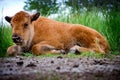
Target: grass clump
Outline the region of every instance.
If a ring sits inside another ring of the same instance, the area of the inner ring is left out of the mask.
[[[110,44],[112,53],[117,52],[119,52],[120,54],[120,14],[119,16],[120,12],[120,11],[114,11],[107,14],[110,14],[105,16],[106,18],[106,23],[108,27],[108,33],[106,33],[108,39]]]
[[[11,28],[8,26],[4,25],[0,25],[0,57],[2,57],[6,55],[6,51],[9,46],[13,44],[11,37]]]

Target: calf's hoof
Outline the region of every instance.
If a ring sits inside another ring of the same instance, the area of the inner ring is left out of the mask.
[[[10,56],[16,56],[17,54],[21,54],[20,50],[21,50],[19,46],[10,46],[7,50],[7,54]]]

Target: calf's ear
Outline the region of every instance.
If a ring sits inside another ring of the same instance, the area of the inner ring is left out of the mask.
[[[5,19],[6,21],[10,23],[10,22],[12,18],[13,17],[6,16]]]
[[[32,15],[31,20],[31,22],[37,20],[39,18],[40,14],[38,11],[37,13]]]

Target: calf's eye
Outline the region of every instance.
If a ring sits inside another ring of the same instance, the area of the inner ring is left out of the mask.
[[[27,28],[28,24],[29,23],[25,23],[24,26],[24,28]]]

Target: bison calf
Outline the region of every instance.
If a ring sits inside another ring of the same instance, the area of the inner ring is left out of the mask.
[[[70,52],[75,53],[76,51],[79,52],[93,52],[104,53],[108,53],[109,51],[109,45],[105,38],[99,33],[95,30],[85,26],[76,24],[72,24],[64,23],[52,20],[41,16],[39,18],[40,13],[38,13],[31,15],[26,12],[22,11],[20,11],[13,16],[11,17],[6,16],[5,19],[11,24],[12,28],[12,39],[15,44],[16,45],[11,46],[7,49],[7,53],[10,55],[14,55],[19,54],[23,52],[27,52],[31,51],[32,53],[36,55],[48,53],[54,54],[63,53],[68,53]]]

